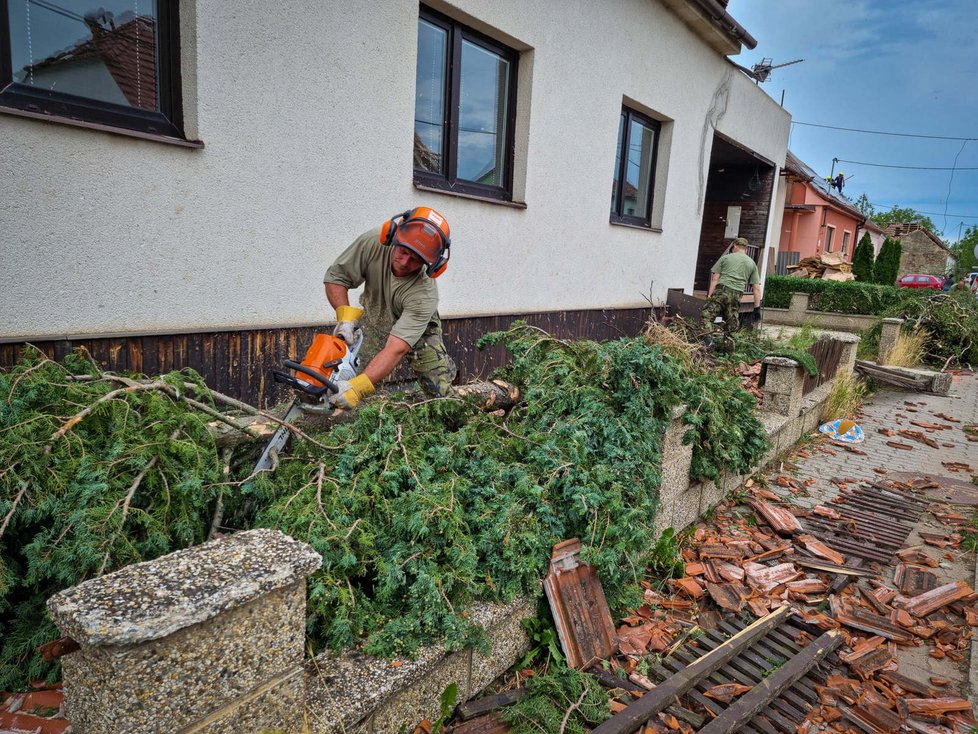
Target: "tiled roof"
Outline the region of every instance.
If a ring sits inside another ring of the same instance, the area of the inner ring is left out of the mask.
[[[68,49],[53,55],[32,65],[34,71],[57,68],[80,60],[101,59],[128,102],[133,107],[152,110],[158,109],[157,95],[156,52],[156,24],[154,18],[139,16],[117,26],[107,28],[93,19],[86,20],[92,36],[80,41]]]
[[[854,202],[831,186],[827,180],[819,175],[809,166],[802,161],[789,150],[787,153],[784,167],[787,172],[796,176],[812,186],[818,194],[835,205],[845,210],[858,219],[866,218],[856,207]]]
[[[914,232],[922,232],[936,245],[950,254],[953,254],[949,247],[938,237],[925,227],[918,222],[907,223],[895,222],[887,226],[883,231],[886,236],[896,239],[900,239]]]

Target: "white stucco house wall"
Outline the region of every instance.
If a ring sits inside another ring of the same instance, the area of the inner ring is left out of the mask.
[[[72,29],[53,25],[46,40],[39,11],[33,15],[33,44],[69,47],[67,54],[8,60],[0,101],[0,333],[9,363],[19,342],[55,343],[199,333],[306,329],[332,320],[320,283],[327,265],[353,238],[399,211],[422,204],[439,209],[452,224],[453,246],[449,270],[439,281],[443,319],[576,311],[599,313],[648,307],[648,297],[661,303],[668,288],[692,289],[704,224],[704,206],[717,136],[746,160],[761,160],[769,195],[756,243],[772,248],[778,230],[777,175],[784,161],[791,117],[726,59],[751,38],[725,14],[722,0],[625,0],[552,4],[538,0],[431,0],[421,12],[512,54],[515,81],[510,148],[503,153],[512,175],[497,198],[427,188],[415,173],[415,129],[419,49],[419,4],[402,0],[361,3],[307,1],[215,3],[198,0],[161,0],[156,41],[132,23],[128,41],[121,29],[130,16],[77,20],[79,39],[91,28],[92,45],[71,47]],[[122,72],[105,62],[134,109],[153,107],[144,100],[147,49],[168,43],[170,63],[180,76],[176,133],[155,134],[88,120],[86,126],[30,102],[31,69],[36,81],[100,53],[105,42],[141,44],[143,56]],[[657,127],[651,209],[643,223],[613,222],[609,214],[620,121],[625,108]],[[10,36],[16,57],[28,28],[12,16],[0,30]]]

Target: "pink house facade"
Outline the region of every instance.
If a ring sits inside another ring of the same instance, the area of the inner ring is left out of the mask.
[[[789,151],[787,157],[783,174],[786,178],[787,192],[778,252],[798,252],[801,259],[825,253],[840,255],[848,262],[852,261],[853,252],[867,220],[853,204]]]

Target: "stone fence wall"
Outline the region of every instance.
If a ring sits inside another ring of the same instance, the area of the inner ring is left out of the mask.
[[[844,314],[809,310],[810,293],[791,293],[791,301],[788,309],[773,308],[765,307],[763,313],[763,322],[765,326],[778,326],[801,327],[808,325],[821,330],[861,333],[872,328],[882,321],[882,327],[878,363],[885,364],[887,356],[894,345],[904,319],[894,318],[881,318],[877,316],[856,314]]]
[[[403,724],[437,718],[440,694],[451,682],[459,686],[458,702],[473,697],[526,653],[529,643],[520,621],[536,614],[536,600],[520,598],[510,604],[478,604],[469,614],[487,630],[489,654],[470,649],[447,653],[437,645],[423,648],[416,659],[393,664],[354,650],[304,661],[306,579],[323,561],[310,547],[271,529],[242,532],[148,562],[130,566],[56,594],[48,603],[50,615],[62,633],[80,643],[80,649],[63,658],[66,713],[76,734],[222,733],[233,734],[270,731],[377,734],[400,731]],[[690,482],[692,445],[684,442],[683,408],[677,408],[664,438],[658,528],[683,529],[741,485],[747,476],[727,475],[714,482]],[[817,425],[834,379],[803,396],[804,371],[795,361],[768,357],[761,419],[772,443],[765,464]],[[852,370],[858,337],[846,341],[839,371]]]

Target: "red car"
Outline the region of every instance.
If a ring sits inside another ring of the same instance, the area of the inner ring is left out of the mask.
[[[910,288],[925,288],[939,291],[942,289],[943,279],[937,276],[922,274],[908,274],[898,279],[897,284],[899,287]]]

